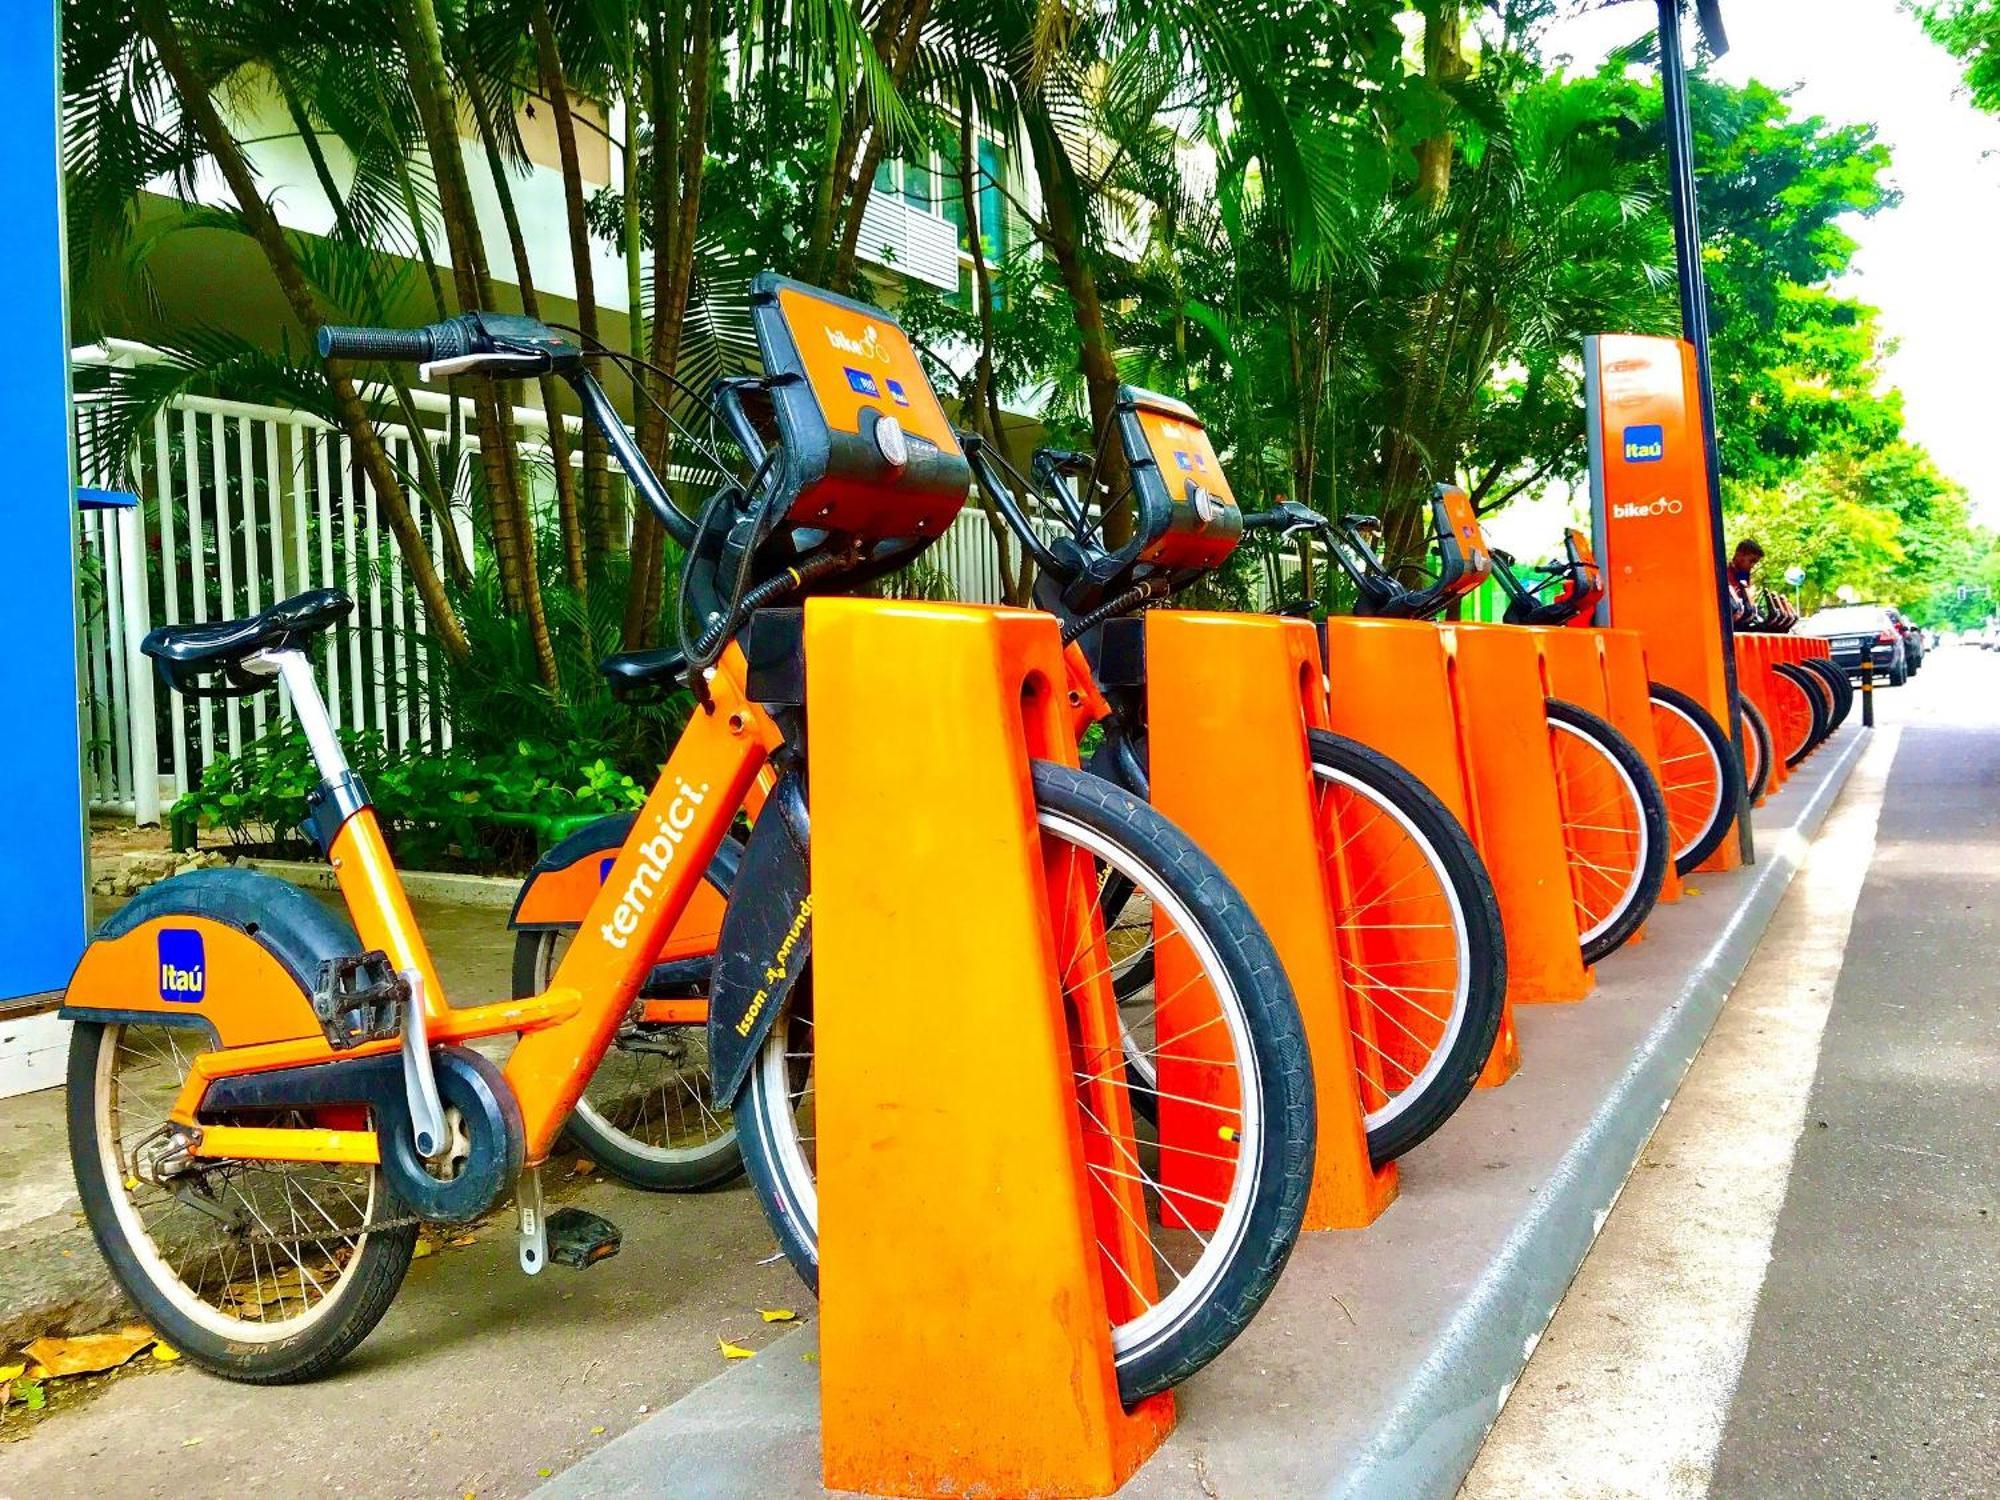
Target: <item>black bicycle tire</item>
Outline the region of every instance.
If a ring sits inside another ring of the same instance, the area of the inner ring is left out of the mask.
[[[1549,720],[1564,723],[1591,741],[1624,772],[1636,792],[1647,837],[1647,849],[1633,897],[1615,920],[1594,938],[1582,944],[1583,962],[1594,965],[1612,954],[1635,934],[1656,905],[1664,882],[1670,837],[1663,796],[1653,775],[1635,746],[1607,720],[1573,703],[1552,698],[1545,703]]]
[[[189,1317],[167,1297],[145,1269],[118,1216],[111,1194],[125,1188],[106,1181],[98,1138],[96,1097],[98,1059],[110,1024],[78,1020],[73,1026],[67,1062],[66,1118],[71,1162],[85,1218],[112,1277],[153,1329],[188,1360],[217,1375],[246,1385],[298,1384],[324,1375],[365,1339],[387,1312],[414,1256],[418,1225],[369,1232],[360,1250],[361,1264],[333,1295],[341,1303],[287,1339],[266,1345],[231,1339]],[[377,1210],[389,1218],[401,1218],[404,1212],[385,1180],[377,1184]]]
[[[1649,700],[1666,703],[1694,726],[1707,747],[1719,777],[1721,793],[1712,822],[1685,852],[1674,851],[1676,873],[1684,875],[1699,867],[1722,844],[1746,800],[1742,796],[1740,768],[1727,732],[1697,700],[1677,689],[1661,682],[1649,682]]]
[[[1302,1021],[1275,951],[1238,891],[1191,841],[1133,793],[1081,770],[1037,761],[1030,767],[1037,801],[1118,839],[1191,909],[1198,913],[1246,1011],[1246,1019],[1261,1077],[1272,1096],[1265,1111],[1270,1142],[1260,1155],[1241,1251],[1218,1275],[1210,1294],[1146,1344],[1118,1359],[1120,1397],[1128,1405],[1174,1386],[1208,1363],[1241,1333],[1269,1295],[1297,1239],[1311,1178],[1316,1126],[1315,1105]],[[817,1263],[811,1225],[787,1183],[765,1107],[747,1098],[737,1102],[738,1129],[747,1173],[783,1250],[807,1285],[817,1291]],[[763,1090],[764,1067],[753,1068],[748,1090]]]
[[[1769,782],[1771,761],[1773,750],[1770,729],[1761,712],[1751,700],[1740,695],[1738,701],[1747,739],[1755,739],[1758,752],[1758,772],[1753,781],[1746,776],[1746,802],[1752,806],[1762,797]]]
[[[1352,775],[1368,783],[1398,807],[1437,854],[1456,893],[1467,928],[1467,952],[1470,960],[1465,1015],[1450,1054],[1425,1092],[1403,1112],[1367,1131],[1371,1159],[1379,1166],[1404,1155],[1440,1128],[1470,1095],[1490,1055],[1504,1016],[1507,976],[1504,932],[1491,878],[1464,827],[1430,789],[1393,759],[1357,742],[1325,731],[1309,731],[1311,761]]]
[[[1827,733],[1830,694],[1817,675],[1792,662],[1779,662],[1773,668],[1773,673],[1796,685],[1807,702],[1810,720],[1805,738],[1797,748],[1787,753],[1785,762],[1788,769],[1797,765],[1821,743]]]
[[[1846,673],[1825,657],[1807,657],[1802,659],[1805,666],[1819,675],[1832,692],[1835,706],[1828,732],[1837,731],[1851,712],[1855,690]]]

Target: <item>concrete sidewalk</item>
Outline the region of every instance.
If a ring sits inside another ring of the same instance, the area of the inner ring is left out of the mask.
[[[1402,1198],[1369,1231],[1308,1236],[1257,1322],[1228,1352],[1179,1391],[1180,1427],[1122,1494],[1139,1497],[1307,1495],[1414,1497],[1451,1495],[1742,967],[1865,738],[1849,725],[1758,816],[1760,865],[1693,881],[1696,893],[1650,920],[1647,939],[1600,968],[1598,992],[1580,1005],[1531,1009],[1519,1017],[1525,1066],[1505,1088],[1476,1095],[1449,1127],[1403,1162]],[[818,1495],[817,1367],[805,1332],[708,1384],[557,1478],[542,1493],[555,1498],[657,1493],[691,1498]]]

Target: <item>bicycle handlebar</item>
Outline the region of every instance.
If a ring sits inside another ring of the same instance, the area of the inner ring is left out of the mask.
[[[354,360],[387,360],[426,363],[435,359],[459,356],[473,352],[472,332],[460,317],[416,328],[390,328],[330,325],[317,329],[316,344],[320,357]]]

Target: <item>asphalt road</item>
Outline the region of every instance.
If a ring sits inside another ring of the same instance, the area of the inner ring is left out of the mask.
[[[1655,1500],[1972,1496],[2000,1493],[2000,954],[2000,654],[1962,648],[1943,650],[1907,688],[1880,694],[1877,746],[1862,762],[1510,1398],[1466,1486],[1464,1500],[1632,1496]]]
[[[1960,649],[1940,651],[1892,711],[1904,726],[1880,811],[1875,856],[1861,890],[1764,1288],[1714,1470],[1712,1492],[1720,1497],[1969,1496],[2000,1490],[2000,654]]]

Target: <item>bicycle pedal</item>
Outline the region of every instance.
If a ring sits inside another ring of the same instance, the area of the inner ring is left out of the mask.
[[[622,1232],[610,1221],[590,1211],[567,1205],[550,1213],[545,1221],[549,1261],[575,1269],[582,1269],[617,1255],[622,1245]]]

